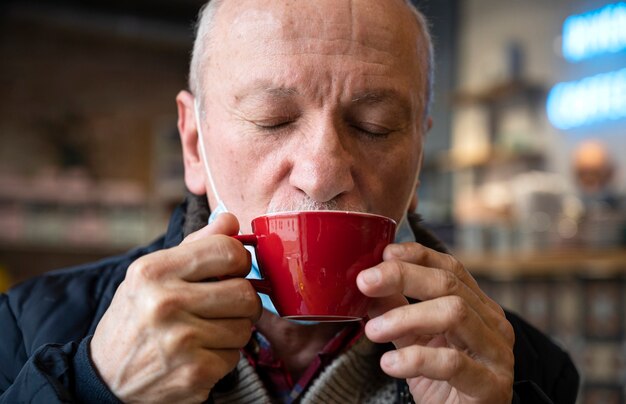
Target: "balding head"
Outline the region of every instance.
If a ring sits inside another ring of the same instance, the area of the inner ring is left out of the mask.
[[[194,94],[179,93],[179,123],[186,163],[186,184],[196,194],[208,192],[210,207],[215,208],[222,201],[245,225],[258,215],[274,210],[300,210],[313,206],[317,208],[362,211],[383,215],[399,221],[406,212],[416,188],[423,154],[423,136],[428,128],[427,108],[430,92],[432,49],[424,20],[403,0],[217,0],[202,11],[189,79]],[[203,165],[198,153],[198,145],[207,150]]]
[[[382,15],[388,16],[387,27],[391,42],[399,38],[394,38],[405,26],[400,23],[408,18],[415,31],[412,48],[419,62],[416,69],[416,76],[421,82],[419,96],[425,122],[431,107],[434,76],[434,51],[426,19],[409,0],[379,0],[373,1],[363,0],[359,1],[349,0],[343,1],[317,2],[286,0],[272,0],[272,5],[283,10],[280,14],[287,19],[284,27],[302,30],[299,35],[306,35],[308,30],[317,30],[334,25],[341,25],[341,19],[348,17],[352,19],[348,25],[353,28],[360,26],[366,32],[368,17],[380,19]],[[213,47],[221,40],[214,34],[214,27],[222,23],[234,26],[245,11],[254,12],[260,8],[262,0],[252,0],[232,2],[223,14],[219,11],[228,0],[210,0],[201,8],[196,26],[196,32],[189,74],[189,87],[193,94],[200,96],[211,85],[207,82],[206,67],[213,55]],[[318,16],[323,18],[321,24],[314,21],[315,16],[310,15],[311,8],[316,8]],[[311,22],[307,24],[289,24],[289,20],[294,18]],[[331,12],[320,3],[332,4],[333,8]],[[256,35],[253,31],[248,30],[245,34]],[[362,19],[364,23],[360,24],[355,19]],[[203,101],[201,96],[198,101]]]

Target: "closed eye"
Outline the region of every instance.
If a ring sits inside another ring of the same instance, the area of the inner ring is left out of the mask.
[[[288,120],[290,121],[272,122],[255,122],[254,124],[259,128],[263,130],[272,131],[283,129],[287,127],[295,121],[291,120]]]
[[[385,137],[391,134],[394,130],[374,124],[361,122],[350,125],[359,132],[365,134],[366,136],[379,138],[381,137]]]

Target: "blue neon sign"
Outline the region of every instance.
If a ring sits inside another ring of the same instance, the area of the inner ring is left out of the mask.
[[[599,9],[578,15],[572,15],[566,19],[563,26],[562,43],[562,54],[568,61],[576,62],[606,53],[615,53],[626,49],[626,1],[614,4],[610,4]]]
[[[550,122],[559,129],[569,129],[602,121],[626,118],[626,68],[613,72],[600,74],[577,81],[559,83],[553,87],[548,96],[547,103],[547,112]]]

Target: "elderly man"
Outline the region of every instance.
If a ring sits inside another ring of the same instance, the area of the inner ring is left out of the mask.
[[[177,99],[188,199],[174,214],[167,234],[152,245],[93,265],[57,272],[19,286],[0,299],[0,402],[205,402],[406,402],[453,403],[574,402],[579,378],[567,355],[534,329],[504,311],[479,289],[472,276],[406,213],[414,205],[424,136],[431,124],[428,114],[432,61],[431,41],[423,17],[403,0],[243,0],[215,0],[201,13],[190,71],[191,92],[181,91]],[[229,235],[250,231],[250,219],[267,211],[333,209],[371,212],[395,219],[400,224],[396,242],[385,250],[383,263],[361,272],[356,281],[362,293],[373,298],[367,323],[297,324],[277,317],[268,298],[260,299],[247,278],[252,264],[249,252]]]

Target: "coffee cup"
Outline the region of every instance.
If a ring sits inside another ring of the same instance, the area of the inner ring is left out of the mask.
[[[366,317],[368,298],[360,292],[356,284],[356,277],[360,271],[381,263],[383,250],[395,237],[396,224],[394,220],[380,215],[343,211],[301,211],[265,214],[252,220],[252,234],[233,236],[244,244],[254,246],[256,256],[262,279],[250,280],[257,291],[268,295],[280,315],[285,318],[306,321],[354,321]]]

